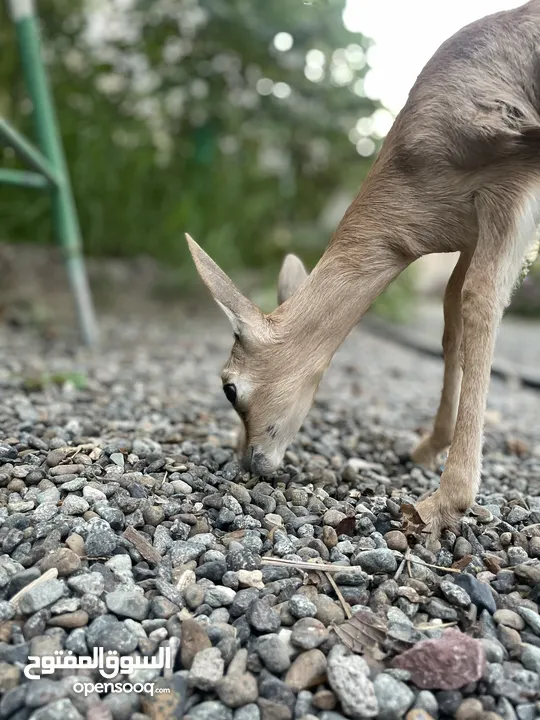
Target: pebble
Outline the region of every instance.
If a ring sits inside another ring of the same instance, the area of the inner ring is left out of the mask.
[[[216,687],[216,691],[220,699],[227,707],[234,708],[239,708],[248,704],[255,702],[258,696],[258,690],[257,681],[253,674],[247,672],[241,673],[229,674],[219,680]]]
[[[246,612],[246,617],[253,628],[257,631],[263,633],[270,633],[275,632],[279,629],[281,624],[279,616],[266,600],[255,600],[249,607]]]
[[[501,609],[495,612],[493,616],[496,623],[518,630],[522,630],[525,626],[525,622],[521,616],[518,613],[511,610]]]
[[[519,607],[518,611],[521,616],[536,635],[540,636],[540,615],[536,612],[528,608],[524,607]]]
[[[126,617],[141,621],[147,616],[149,605],[149,601],[141,593],[133,591],[116,591],[107,593],[105,600],[108,609],[116,615],[122,617]]]
[[[385,673],[380,673],[374,680],[373,685],[378,704],[379,710],[377,716],[378,720],[400,720],[406,712],[411,706],[414,700],[414,694],[406,684],[397,680]]]
[[[197,653],[194,658],[190,669],[188,682],[191,686],[199,689],[205,691],[213,690],[223,675],[224,671],[224,661],[218,648],[211,647],[202,650]]]
[[[485,609],[492,614],[497,610],[492,591],[488,585],[479,581],[471,575],[463,573],[454,575],[454,583],[463,589],[467,593],[471,600],[480,610]]]
[[[312,649],[298,655],[288,670],[285,679],[285,683],[296,692],[320,684],[325,678],[327,662],[326,657],[323,652],[318,649]]]
[[[303,595],[293,595],[288,602],[288,611],[296,618],[314,617],[318,611],[316,605]]]
[[[379,549],[362,551],[353,558],[353,562],[359,565],[366,572],[370,574],[385,573],[394,573],[397,569],[397,561],[392,550],[381,548]]]
[[[290,654],[287,646],[277,634],[269,634],[260,637],[257,643],[257,651],[261,659],[271,673],[280,674],[288,669],[291,665]]]
[[[443,580],[440,585],[440,589],[445,597],[451,604],[461,608],[468,608],[471,603],[471,599],[467,592],[457,584],[448,580]]]
[[[59,548],[59,549],[50,553],[43,558],[40,563],[41,570],[44,572],[51,568],[56,568],[59,576],[69,576],[76,572],[81,566],[81,559],[77,554],[68,548]]]
[[[183,669],[190,669],[196,655],[202,651],[211,647],[211,643],[205,630],[198,622],[190,618],[183,619],[181,630],[181,661]]]
[[[28,590],[21,598],[19,602],[19,606],[22,613],[28,615],[32,614],[51,605],[59,599],[64,593],[64,585],[62,581],[54,580],[48,580]]]
[[[304,618],[299,620],[293,625],[291,637],[292,644],[305,650],[317,648],[327,640],[329,636],[329,632],[323,623],[314,618]]]
[[[337,646],[329,653],[327,670],[329,683],[339,700],[346,715],[354,720],[377,717],[379,710],[378,702],[373,684],[369,679],[369,668],[362,657],[354,655],[343,655],[342,646]]]
[[[344,613],[341,607],[331,598],[326,595],[317,595],[313,602],[316,607],[316,613],[315,617],[325,625],[328,626],[334,623],[338,625],[342,623],[345,619]]]
[[[236,417],[223,397],[212,390],[217,355],[225,357],[230,338],[223,333],[165,332],[158,321],[141,328],[104,319],[105,341],[98,355],[74,353],[53,338],[45,353],[21,330],[14,342],[4,342],[10,328],[0,327],[0,364],[19,378],[37,357],[48,367],[80,366],[90,379],[86,390],[75,390],[68,383],[22,394],[18,381],[4,380],[0,417],[0,662],[0,716],[16,720],[81,717],[90,720],[144,720],[183,717],[195,720],[341,720],[367,717],[421,719],[480,715],[477,720],[535,720],[540,646],[540,517],[539,454],[508,455],[506,431],[525,436],[529,449],[540,447],[536,426],[537,398],[524,388],[508,395],[494,377],[491,403],[498,408],[504,398],[505,432],[487,427],[479,502],[455,532],[445,531],[435,555],[405,533],[401,506],[437,486],[438,476],[411,465],[407,456],[440,393],[440,365],[397,346],[391,349],[364,330],[351,333],[321,385],[319,397],[274,477],[263,480],[243,472],[233,452]],[[87,699],[73,692],[66,678],[27,682],[22,672],[29,655],[49,655],[62,649],[89,656],[96,647],[149,657],[170,643],[175,666],[154,680],[171,693],[93,693]],[[360,654],[347,651],[331,627],[345,623],[347,603],[353,613],[372,611],[389,626],[388,661],[383,669],[369,666]],[[439,622],[455,621],[461,641],[439,653],[424,655],[424,673],[432,672],[426,688],[414,667],[393,667],[403,658],[448,635]],[[9,599],[52,567],[59,576],[23,594],[19,619]],[[325,572],[300,571],[297,563],[332,563],[339,597]],[[359,344],[371,361],[362,367],[361,394],[354,390]],[[466,568],[451,574],[432,566],[447,566],[468,555]],[[416,560],[394,577],[408,549]]]
[[[408,543],[406,535],[402,532],[398,530],[392,530],[385,534],[384,538],[389,549],[401,552],[405,552],[408,548]]]

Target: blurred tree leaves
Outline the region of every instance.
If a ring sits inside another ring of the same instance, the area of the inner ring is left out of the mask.
[[[238,0],[50,0],[39,5],[47,62],[78,207],[87,253],[125,256],[146,253],[172,266],[188,267],[183,233],[188,230],[225,268],[262,267],[273,269],[288,249],[298,252],[313,266],[329,239],[329,231],[320,218],[337,193],[355,193],[371,162],[355,152],[353,129],[359,118],[371,115],[378,105],[362,95],[368,40],[344,29],[341,18],[345,0],[273,0],[269,3]],[[0,238],[50,242],[52,234],[47,198],[35,191],[3,187],[0,196]],[[0,3],[0,111],[31,136],[31,109],[22,84],[13,30]],[[4,154],[3,165],[17,166],[9,149]],[[284,44],[293,44],[287,51],[276,48],[278,32]]]

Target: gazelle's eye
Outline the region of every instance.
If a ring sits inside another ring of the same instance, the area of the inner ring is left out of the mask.
[[[226,397],[229,402],[234,406],[236,402],[237,397],[237,393],[236,386],[230,383],[228,383],[223,386],[223,390]]]

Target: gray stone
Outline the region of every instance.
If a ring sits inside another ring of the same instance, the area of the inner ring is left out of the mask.
[[[259,632],[270,633],[277,631],[281,625],[279,616],[266,600],[263,599],[259,600],[255,600],[249,607],[246,612],[246,617],[252,627]]]
[[[206,701],[194,706],[188,711],[183,720],[233,720],[233,711],[218,701]]]
[[[0,717],[4,719],[12,716],[20,709],[24,707],[25,703],[25,698],[27,690],[27,684],[16,686],[4,692],[0,702]]]
[[[540,647],[525,643],[522,645],[521,656],[521,661],[524,667],[527,669],[537,673],[540,675]]]
[[[218,586],[213,588],[209,588],[206,592],[204,601],[214,608],[225,607],[231,606],[234,601],[236,594],[234,590],[228,587]]]
[[[438,716],[438,704],[437,700],[435,696],[431,691],[427,690],[421,690],[418,694],[414,703],[413,707],[416,709],[420,709],[424,710],[428,713],[435,718]]]
[[[114,720],[132,720],[133,714],[139,707],[139,695],[134,692],[123,691],[119,693],[110,693],[104,697],[103,702],[107,708],[109,708],[113,716]]]
[[[30,708],[35,708],[52,703],[65,697],[67,693],[65,686],[59,682],[44,678],[27,683],[28,687],[25,700],[26,706]]]
[[[116,535],[110,530],[101,529],[89,532],[85,542],[85,549],[88,556],[97,558],[100,557],[110,557],[116,548],[118,543]]]
[[[250,703],[238,709],[234,714],[234,720],[260,720],[260,711],[258,707],[255,703]]]
[[[107,594],[105,598],[106,605],[110,611],[119,616],[129,618],[140,621],[146,618],[149,606],[149,602],[142,593],[134,591],[130,592],[122,591],[115,591]]]
[[[364,571],[370,574],[385,573],[391,573],[396,571],[397,567],[397,561],[393,551],[386,548],[376,548],[378,549],[362,551],[356,554],[352,560],[353,564],[359,565]]]
[[[485,651],[487,662],[501,664],[507,655],[505,648],[495,638],[483,638],[481,641]]]
[[[81,595],[88,594],[99,596],[105,591],[105,585],[103,575],[97,572],[92,572],[70,577],[67,581],[68,587]]]
[[[271,634],[260,637],[257,643],[257,651],[261,659],[269,671],[278,675],[287,670],[290,666],[291,662],[288,648],[277,634]]]
[[[485,609],[492,614],[496,611],[496,604],[490,586],[467,573],[462,573],[454,575],[454,583],[466,591],[473,603],[481,610]]]
[[[292,616],[299,619],[309,617],[314,617],[317,612],[317,607],[309,598],[304,595],[297,594],[291,597],[288,602],[288,609]]]
[[[214,689],[224,673],[224,661],[218,648],[212,647],[200,651],[196,654],[191,667],[189,675],[189,684],[193,687],[206,691]]]
[[[45,707],[38,710],[31,715],[31,720],[59,720],[60,717],[63,720],[83,720],[83,716],[78,711],[69,699],[64,698],[52,703]]]
[[[88,627],[86,634],[86,638],[89,649],[92,650],[96,647],[103,647],[104,651],[111,650],[115,650],[122,654],[129,654],[137,647],[138,639],[136,635],[122,622],[115,617],[110,615],[103,615],[96,618]]]
[[[82,497],[75,495],[67,495],[64,500],[62,504],[62,513],[70,515],[80,515],[89,510],[89,503]]]
[[[471,603],[471,599],[465,590],[449,580],[443,580],[440,585],[440,589],[447,600],[454,606],[464,608],[468,608]]]
[[[385,673],[381,673],[375,679],[373,683],[374,688],[379,707],[379,711],[377,716],[378,720],[400,720],[411,706],[415,697],[413,692],[404,683],[397,680]]]
[[[190,561],[198,558],[207,549],[203,544],[189,541],[176,540],[171,547],[171,558],[173,566],[182,565]]]
[[[221,701],[230,708],[238,708],[244,705],[254,702],[258,696],[258,691],[257,682],[254,676],[250,672],[244,673],[234,673],[221,678],[216,685],[216,691]]]
[[[12,606],[10,602],[4,600],[0,600],[0,622],[2,622],[10,620],[14,617],[15,613],[14,607]]]
[[[356,655],[345,655],[343,646],[338,645],[333,648],[328,657],[328,664],[327,668],[329,684],[339,700],[345,713],[354,720],[362,720],[366,718],[373,718],[378,715],[379,707],[373,684],[369,679],[369,668],[364,659]]]
[[[28,615],[36,612],[43,608],[47,607],[57,601],[63,595],[65,586],[63,582],[55,579],[48,580],[28,590],[21,598],[19,602],[19,606],[22,613]]]
[[[540,615],[528,608],[523,607],[519,607],[518,610],[519,613],[525,621],[535,634],[540,636]]]

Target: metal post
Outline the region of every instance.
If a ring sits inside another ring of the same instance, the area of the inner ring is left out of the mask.
[[[42,60],[38,27],[33,0],[9,0],[12,17],[14,21],[20,52],[23,72],[30,97],[33,104],[33,112],[39,146],[56,171],[57,181],[51,190],[56,233],[63,249],[68,276],[75,299],[78,317],[84,341],[91,346],[97,344],[98,332],[83,258],[80,230],[67,167],[59,134],[57,122]]]

